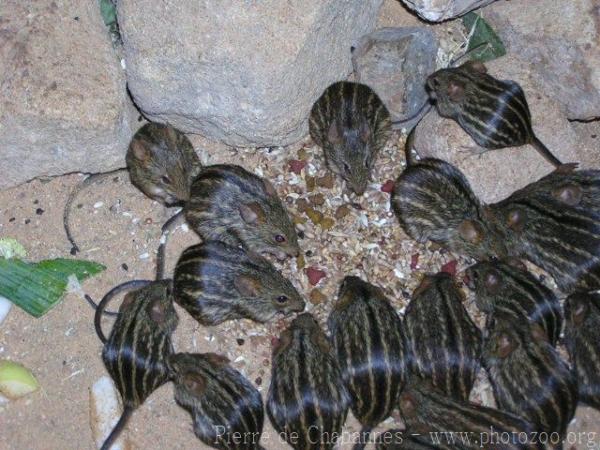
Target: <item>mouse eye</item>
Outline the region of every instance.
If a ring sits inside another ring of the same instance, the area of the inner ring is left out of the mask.
[[[276,299],[279,304],[283,304],[287,302],[288,301],[288,297],[284,295],[281,295],[276,298],[278,299]]]
[[[170,185],[172,183],[170,178],[166,175],[161,177],[161,181],[165,184]]]
[[[281,243],[282,243],[286,241],[286,239],[283,235],[279,234],[278,233],[275,237],[276,242]]]

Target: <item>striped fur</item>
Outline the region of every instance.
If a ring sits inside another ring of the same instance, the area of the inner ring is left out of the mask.
[[[338,294],[338,300],[330,314],[328,322],[334,349],[340,365],[343,380],[351,396],[353,413],[363,426],[363,432],[360,438],[361,442],[354,449],[364,448],[364,443],[368,442],[370,431],[389,416],[396,405],[399,392],[403,388],[406,378],[405,353],[405,340],[401,320],[381,290],[357,277],[346,277],[343,281]]]
[[[403,229],[410,237],[422,243],[428,240],[438,243],[453,251],[480,259],[486,259],[492,256],[502,257],[507,253],[503,240],[499,239],[493,225],[486,221],[481,204],[473,192],[467,179],[456,167],[441,160],[430,158],[426,158],[406,168],[396,181],[391,199],[392,207]]]
[[[170,281],[154,283],[137,291],[127,294],[114,325],[102,352],[102,358],[106,367],[122,397],[125,405],[138,407],[150,393],[167,380],[168,372],[165,362],[172,350],[171,335],[178,323],[178,319],[172,303]],[[159,323],[152,317],[153,310],[159,311]]]
[[[436,103],[437,110],[441,116],[455,120],[476,142],[480,146],[486,149],[496,149],[532,144],[540,154],[555,166],[560,166],[561,162],[555,157],[535,135],[532,128],[530,111],[522,88],[514,81],[497,79],[488,74],[483,63],[469,61],[458,67],[442,69],[429,76],[427,85]]]
[[[153,391],[168,380],[169,374],[167,359],[173,350],[171,336],[178,323],[178,318],[173,305],[170,281],[157,281],[136,291],[131,292],[126,295],[114,325],[102,352],[102,359],[122,398],[124,407],[123,416],[101,449],[108,449],[124,426],[133,409],[139,407]]]
[[[284,206],[272,185],[267,181],[235,165],[214,165],[205,168],[192,183],[190,198],[184,208],[185,219],[204,241],[215,240],[226,242],[231,245],[242,245],[248,250],[259,253],[270,253],[282,259],[288,256],[297,256],[299,252],[296,230]]]
[[[175,301],[203,325],[214,325],[230,320],[245,318],[260,322],[268,321],[278,313],[287,314],[304,310],[305,302],[288,279],[284,278],[269,261],[257,254],[219,242],[207,242],[189,247],[182,253],[177,263],[174,274],[174,285]]]
[[[470,267],[466,272],[466,277],[475,293],[475,301],[479,309],[483,312],[489,314],[496,310],[503,310],[514,314],[518,320],[524,319],[533,324],[537,324],[542,327],[552,345],[556,345],[562,329],[562,313],[560,304],[556,295],[539,281],[529,272],[509,264],[498,262],[480,262]]]
[[[515,192],[508,198],[489,207],[496,219],[505,229],[506,240],[511,243],[511,254],[516,257],[527,259],[550,273],[561,290],[568,293],[578,290],[590,290],[600,288],[600,195],[600,171],[584,171],[568,172],[556,171],[551,174]]]
[[[327,338],[313,317],[308,313],[298,316],[281,336],[279,345],[274,348],[272,359],[272,372],[267,404],[267,412],[274,427],[294,450],[329,450],[334,448],[336,439],[342,431],[350,403],[350,396],[344,385],[338,363],[334,358]]]
[[[568,350],[573,367],[578,379],[579,393],[579,399],[600,411],[600,293],[577,293],[568,297],[565,303],[565,315],[566,319],[565,336],[565,343]]]
[[[427,441],[431,433],[455,432],[462,433],[463,438],[468,433],[468,439],[462,440],[460,436],[456,436],[453,445],[445,445],[429,447],[456,450],[493,449],[497,450],[538,449],[544,448],[541,444],[533,443],[535,426],[518,416],[495,409],[457,400],[441,395],[424,383],[412,385],[401,394],[399,403],[402,416],[407,429],[412,433],[420,433],[420,437],[415,440],[421,443]],[[491,431],[501,435],[505,432],[505,437],[501,444],[494,444],[491,440]],[[401,447],[389,447],[392,448],[424,448],[422,447]],[[448,442],[442,435],[441,442]],[[487,443],[482,440],[490,437]],[[520,433],[522,440],[518,441]]]
[[[192,415],[194,431],[200,440],[211,447],[222,450],[258,450],[262,449],[259,443],[263,427],[264,413],[262,398],[258,391],[241,373],[230,366],[227,358],[214,354],[191,354],[182,353],[172,355],[169,360],[175,382],[175,401]]]
[[[340,175],[359,196],[364,192],[371,177],[371,170],[378,153],[385,145],[391,133],[391,122],[388,110],[374,91],[364,84],[341,81],[333,84],[327,88],[313,106],[309,119],[310,134],[314,141],[323,148],[325,159],[329,169]]]
[[[405,310],[404,325],[407,338],[411,372],[419,377],[430,381],[435,388],[445,395],[464,401],[468,399],[480,366],[481,342],[481,333],[469,316],[462,303],[463,296],[450,275],[446,273],[439,273],[435,275],[426,275],[420,286],[413,292],[413,298]]]
[[[131,141],[126,156],[127,166],[132,183],[148,196],[153,199],[167,205],[183,204],[188,200],[190,193],[190,186],[193,179],[202,169],[200,161],[189,139],[180,131],[170,126],[157,123],[147,123],[136,132]]]
[[[539,431],[550,433],[557,432],[563,437],[568,425],[574,414],[578,399],[576,378],[554,348],[550,345],[545,334],[526,323],[515,320],[514,315],[501,311],[496,311],[488,328],[488,336],[484,345],[483,361],[491,382],[498,407],[503,410],[517,414],[537,425]]]

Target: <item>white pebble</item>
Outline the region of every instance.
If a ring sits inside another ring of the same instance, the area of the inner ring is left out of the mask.
[[[189,225],[188,227],[187,223],[183,223],[181,226],[182,231],[185,233],[189,232]]]
[[[101,208],[104,204],[104,202],[100,201],[98,202],[97,202],[92,206],[96,209]]]
[[[145,259],[148,259],[149,257],[150,256],[148,252],[142,254],[138,257],[143,260]]]
[[[10,310],[12,306],[12,302],[11,302],[7,299],[3,297],[0,297],[0,324],[2,323],[7,316],[9,311]]]

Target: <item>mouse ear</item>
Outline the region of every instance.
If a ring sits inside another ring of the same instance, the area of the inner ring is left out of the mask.
[[[464,86],[460,83],[456,81],[450,81],[448,84],[448,90],[447,94],[450,100],[457,103],[462,101],[464,97],[464,90],[465,92]]]
[[[236,289],[242,296],[247,297],[256,297],[260,291],[261,284],[260,281],[255,278],[248,275],[240,275],[234,278],[233,282]]]
[[[150,152],[148,149],[140,139],[133,139],[130,144],[131,150],[135,158],[140,161],[148,161],[151,157]]]
[[[570,206],[577,206],[581,202],[583,194],[582,188],[578,185],[568,184],[556,188],[552,190],[552,195],[555,199],[564,203]]]
[[[206,380],[200,373],[196,372],[187,372],[183,377],[182,381],[185,388],[192,392],[195,396],[202,396],[207,388],[207,384]]]
[[[131,292],[130,292],[125,295],[123,300],[119,307],[119,313],[123,312],[126,309],[135,301],[136,297],[136,292],[135,291]]]
[[[581,325],[584,321],[587,315],[589,310],[589,306],[587,302],[583,301],[585,299],[577,298],[573,300],[572,305],[571,315],[572,321],[574,325]]]
[[[500,274],[494,271],[490,271],[485,275],[484,280],[485,287],[492,293],[498,292],[497,291],[500,285]]]
[[[508,227],[515,231],[521,232],[524,228],[525,218],[523,212],[517,209],[512,209],[514,210],[509,211],[507,215],[507,223]]]
[[[277,193],[274,187],[269,181],[265,180],[263,180],[263,183],[265,187],[265,190],[268,196],[273,197],[277,197]]]
[[[404,418],[414,416],[417,410],[417,402],[413,395],[409,393],[405,392],[401,396],[399,402],[399,406],[401,414]]]
[[[509,335],[506,333],[500,333],[496,338],[496,347],[495,352],[497,357],[504,359],[508,356],[516,349],[517,345],[516,341]]]
[[[484,232],[480,224],[471,219],[465,219],[459,224],[458,229],[458,233],[461,238],[466,241],[475,244],[479,243],[483,240]]]
[[[536,342],[545,342],[549,343],[549,339],[548,335],[542,327],[542,326],[536,323],[535,323],[530,326],[532,336]]]
[[[244,222],[251,224],[264,223],[266,219],[265,214],[262,208],[258,202],[251,202],[251,203],[239,205],[239,209],[240,215]]]
[[[331,124],[328,131],[327,136],[328,141],[332,142],[330,143],[336,144],[341,143],[342,139],[341,133],[338,126],[337,121],[334,120]]]
[[[484,63],[478,60],[471,60],[463,64],[466,66],[477,72],[482,73],[482,74],[487,73],[487,68],[484,64]]]
[[[167,316],[167,313],[164,302],[159,297],[151,302],[150,307],[148,311],[149,315],[153,322],[160,324],[164,323]]]
[[[283,331],[278,339],[273,337],[272,344],[272,349],[273,355],[277,355],[286,349],[291,345],[293,334],[292,330],[286,329],[288,330]]]
[[[167,124],[165,129],[166,133],[167,142],[168,146],[172,148],[176,146],[177,144],[177,133],[175,129],[171,126]]]
[[[226,356],[210,352],[208,353],[203,354],[204,357],[209,363],[217,368],[221,368],[229,364],[231,362],[230,361]]]

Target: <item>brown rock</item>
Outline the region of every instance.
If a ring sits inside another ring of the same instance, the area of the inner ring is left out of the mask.
[[[347,204],[343,204],[337,208],[335,214],[335,219],[340,220],[344,218],[350,213],[351,209]]]

